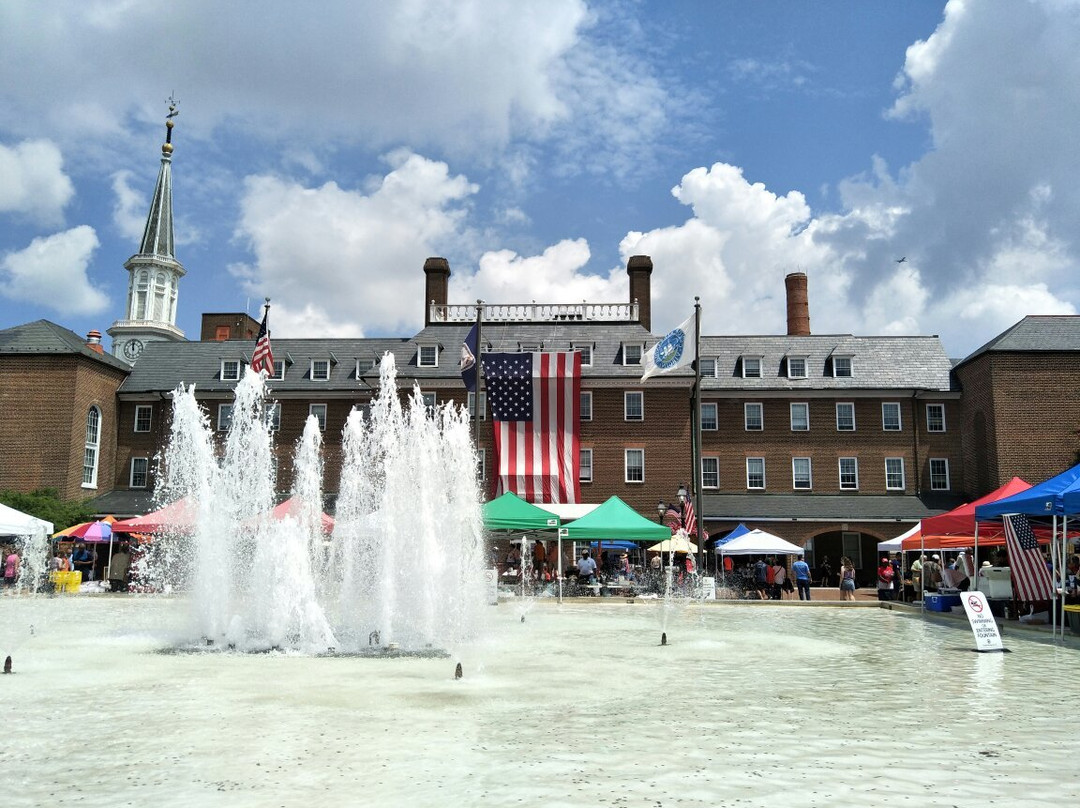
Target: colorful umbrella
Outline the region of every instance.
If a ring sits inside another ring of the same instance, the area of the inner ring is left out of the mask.
[[[62,538],[77,539],[87,542],[107,542],[111,540],[112,532],[111,516],[105,520],[82,523],[69,527],[54,534],[53,538]]]

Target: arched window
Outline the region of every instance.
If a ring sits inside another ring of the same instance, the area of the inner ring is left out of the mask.
[[[176,316],[177,290],[177,280],[175,276],[170,278],[169,289],[169,302],[168,315],[167,319],[170,324],[175,324]]]
[[[144,320],[147,316],[147,311],[149,287],[149,273],[145,270],[139,272],[137,276],[134,300],[134,309],[132,313],[132,319],[137,320]]]
[[[167,283],[165,273],[157,273],[154,280],[154,291],[153,314],[151,319],[158,321],[163,321],[166,317],[166,293]]]
[[[98,407],[92,405],[87,413],[82,482],[82,487],[96,488],[100,440],[101,413]]]

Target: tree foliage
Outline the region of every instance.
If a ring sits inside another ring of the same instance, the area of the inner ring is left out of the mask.
[[[60,497],[57,489],[45,488],[26,493],[7,490],[0,491],[0,502],[18,510],[54,524],[54,530],[59,530],[78,523],[93,520],[94,512],[89,506],[89,500],[63,501]]]

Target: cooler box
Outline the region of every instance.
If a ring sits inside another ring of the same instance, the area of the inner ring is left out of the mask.
[[[1064,605],[1065,618],[1072,633],[1080,635],[1080,605]]]
[[[925,593],[924,599],[927,611],[944,612],[951,612],[953,606],[959,607],[962,601],[959,594]]]
[[[985,594],[988,599],[996,599],[1011,600],[1013,596],[1011,581],[1010,567],[984,567],[979,570],[977,577],[977,588]]]

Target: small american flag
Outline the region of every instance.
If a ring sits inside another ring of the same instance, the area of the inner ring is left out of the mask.
[[[684,506],[684,522],[686,534],[690,537],[696,537],[697,533],[697,520],[693,502],[692,496],[688,496]]]
[[[682,527],[682,514],[677,505],[672,502],[668,507],[663,519],[664,524],[669,526],[673,535]]]
[[[581,354],[576,352],[535,352],[482,354],[482,363],[494,423],[496,496],[509,491],[532,503],[578,503],[580,499],[579,470],[579,425]]]
[[[264,315],[257,338],[255,347],[250,365],[251,369],[257,372],[265,371],[270,376],[274,376],[274,362],[268,330],[268,314],[269,304],[267,304],[264,311]]]
[[[1053,595],[1051,578],[1044,558],[1027,516],[1020,514],[1003,516],[1005,535],[1016,599],[1022,601],[1039,601],[1051,599]]]

